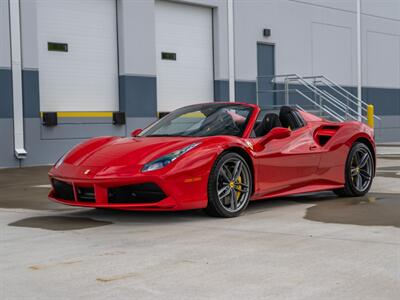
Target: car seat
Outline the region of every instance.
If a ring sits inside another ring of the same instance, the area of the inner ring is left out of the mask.
[[[296,129],[298,126],[295,117],[293,113],[293,109],[291,107],[287,106],[282,106],[280,110],[279,117],[279,119],[283,127],[291,129]]]
[[[273,128],[278,127],[282,127],[280,120],[277,114],[273,113],[268,113],[270,114],[266,114],[260,124],[255,128],[254,132],[257,138],[265,135],[270,132]]]

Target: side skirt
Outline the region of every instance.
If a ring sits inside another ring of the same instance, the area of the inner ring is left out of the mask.
[[[271,193],[266,195],[262,197],[259,197],[251,198],[251,201],[261,200],[264,199],[280,197],[284,196],[300,194],[313,192],[326,191],[343,188],[344,186],[345,185],[331,184],[317,184],[315,185],[309,185],[292,189],[288,190]]]

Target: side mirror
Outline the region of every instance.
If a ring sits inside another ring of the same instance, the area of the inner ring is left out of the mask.
[[[289,128],[280,127],[276,127],[272,129],[268,134],[261,138],[255,146],[258,148],[263,148],[266,144],[272,140],[281,139],[283,139],[289,137],[291,134],[291,130],[287,129]]]
[[[144,130],[140,129],[135,129],[135,130],[131,132],[131,137],[136,137]]]

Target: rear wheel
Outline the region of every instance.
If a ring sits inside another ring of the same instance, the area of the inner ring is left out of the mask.
[[[248,205],[252,189],[252,176],[248,165],[242,156],[232,152],[228,152],[219,157],[215,163],[211,171],[208,184],[208,205],[205,210],[209,215],[221,217],[237,217]]]
[[[365,195],[369,190],[371,186],[375,170],[375,166],[373,157],[370,150],[365,144],[357,142],[352,147],[350,151],[346,162],[345,173],[345,185],[343,189],[333,190],[339,196],[344,196],[348,197],[361,196]]]

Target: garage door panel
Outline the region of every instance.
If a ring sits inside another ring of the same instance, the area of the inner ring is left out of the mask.
[[[118,110],[118,82],[116,9],[114,0],[85,1],[77,0],[54,0],[50,1],[40,0],[38,4],[39,73],[40,87],[40,110],[45,111],[101,111]],[[47,42],[68,43],[68,52],[47,51]]]
[[[207,102],[213,101],[213,65],[212,42],[212,10],[209,8],[163,1],[156,1],[156,45],[157,77],[158,111],[170,111],[179,107],[196,103]],[[176,53],[176,61],[165,60],[161,59],[161,52]]]

